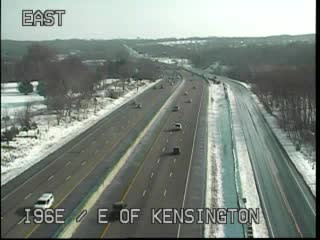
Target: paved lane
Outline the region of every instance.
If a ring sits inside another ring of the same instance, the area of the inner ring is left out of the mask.
[[[269,231],[270,236],[275,237],[315,237],[315,198],[290,160],[278,140],[273,133],[251,96],[251,93],[244,87],[225,78],[221,79],[229,84],[235,96],[238,113],[242,127],[249,153],[250,158],[254,171],[260,199],[264,212]]]
[[[110,224],[102,234],[101,236],[106,238],[113,237],[177,237],[179,233],[179,224],[151,224],[151,208],[174,208],[179,209],[184,207],[187,189],[190,178],[190,167],[192,163],[192,154],[195,141],[194,140],[204,91],[206,84],[203,80],[197,79],[197,81],[187,81],[186,88],[188,95],[187,97],[182,94],[179,96],[177,101],[182,108],[181,111],[171,113],[165,126],[168,130],[172,126],[175,121],[182,122],[183,130],[172,134],[164,132],[154,144],[154,147],[145,160],[144,165],[132,183],[131,187],[123,200],[127,202],[129,207],[142,209],[142,214],[136,223],[124,225],[117,222]],[[171,155],[172,148],[176,145],[180,145],[182,151],[180,155]],[[192,104],[184,103],[187,98],[192,98]],[[196,85],[197,89],[192,89],[192,85]]]
[[[151,224],[150,217],[151,208],[169,207],[182,208],[184,196],[190,165],[191,155],[198,114],[206,87],[206,83],[202,80],[198,79],[191,82],[188,75],[187,80],[183,89],[172,106],[177,104],[181,106],[181,110],[177,112],[171,112],[171,108],[163,122],[153,137],[152,146],[147,150],[145,155],[138,154],[141,164],[137,164],[135,173],[128,168],[121,174],[115,178],[115,183],[108,187],[103,195],[95,205],[73,236],[74,237],[150,237],[176,237],[178,233],[179,224],[169,224],[165,225]],[[113,222],[109,224],[97,224],[97,219],[96,215],[98,207],[111,207],[112,203],[119,200],[123,200],[128,204],[128,208],[139,208],[143,212],[136,223],[123,225],[118,222]],[[180,155],[171,155],[172,149],[174,145],[179,145],[182,151]],[[172,131],[175,122],[182,122],[183,131]],[[202,231],[201,226],[197,226],[196,230],[197,232],[196,236],[202,236]],[[204,198],[199,197],[199,203],[196,207],[203,207]],[[203,184],[202,178],[194,180]],[[192,103],[185,102],[192,97]],[[187,96],[183,95],[185,91],[189,92]],[[197,165],[191,165],[193,170]],[[196,89],[191,88],[195,85]],[[189,179],[189,183],[193,181]]]
[[[33,206],[38,197],[44,192],[51,191],[55,194],[55,207],[65,207],[67,215],[77,205],[82,198],[95,184],[98,178],[112,167],[119,157],[125,150],[148,122],[174,90],[177,85],[172,86],[166,83],[164,89],[158,90],[150,89],[137,97],[137,101],[143,104],[143,109],[137,109],[132,105],[126,104],[65,145],[13,180],[9,182],[1,188],[1,237],[27,237],[39,231],[41,236],[50,236],[57,227],[53,224],[44,224],[39,228],[40,225],[28,224],[18,224],[24,215],[24,208]]]

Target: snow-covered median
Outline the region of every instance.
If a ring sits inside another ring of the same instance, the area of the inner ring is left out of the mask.
[[[235,149],[235,161],[237,161],[238,169],[240,177],[240,181],[242,192],[243,197],[247,199],[246,206],[247,208],[258,209],[262,209],[259,198],[252,168],[244,136],[242,130],[236,107],[235,98],[232,92],[228,86],[228,95],[230,104],[232,119],[232,126],[233,134]],[[252,223],[253,233],[254,238],[268,237],[268,231],[265,220],[265,217],[262,211],[260,211],[260,224]]]
[[[216,125],[218,114],[218,105],[219,99],[224,97],[223,88],[219,85],[210,84],[209,88],[208,107],[208,139],[207,170],[206,203],[206,208],[223,208],[223,200],[222,177],[221,160],[220,158],[221,154],[219,151],[219,140],[218,132],[216,129]],[[222,224],[205,224],[205,237],[208,238],[224,237],[224,232]],[[215,100],[212,102],[213,95]]]
[[[303,177],[305,181],[311,190],[314,196],[316,196],[316,162],[312,160],[312,155],[303,154],[302,152],[297,151],[292,141],[288,137],[284,130],[280,128],[278,124],[277,119],[266,111],[263,105],[255,94],[252,94],[253,99],[255,100],[266,120],[274,133],[286,151],[289,157],[296,167],[297,169]],[[302,149],[303,152],[303,146]]]
[[[84,131],[92,126],[98,121],[106,116],[135,97],[159,82],[161,79],[151,83],[151,82],[147,80],[141,81],[144,85],[140,87],[138,93],[135,87],[133,88],[124,95],[117,99],[113,99],[105,97],[98,100],[98,106],[96,114],[93,113],[93,106],[89,109],[88,118],[80,120],[81,121],[76,120],[69,122],[60,122],[62,124],[51,126],[55,119],[54,118],[50,120],[50,116],[39,116],[38,119],[33,119],[38,123],[39,134],[36,134],[37,138],[16,138],[16,140],[10,143],[10,149],[2,147],[6,144],[2,142],[1,151],[1,185],[3,185],[51,153],[55,151],[60,147],[65,144]],[[30,130],[29,135],[34,134]]]

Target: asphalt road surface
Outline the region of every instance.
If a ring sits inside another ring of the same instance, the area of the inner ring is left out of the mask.
[[[137,155],[141,160],[141,164],[137,165],[134,172],[130,172],[130,168],[125,169],[115,177],[114,184],[108,187],[85,218],[72,237],[85,238],[160,237],[194,236],[203,237],[203,224],[193,224],[192,231],[183,225],[175,224],[151,224],[151,209],[165,208],[204,207],[205,187],[205,173],[206,151],[205,136],[199,136],[196,134],[206,134],[206,123],[201,120],[201,116],[206,120],[207,96],[207,83],[200,78],[191,78],[191,74],[186,74],[186,81],[182,90],[178,95],[153,138],[151,145],[143,156]],[[98,208],[110,208],[115,201],[124,201],[129,209],[141,209],[138,219],[131,224],[122,224],[117,220],[107,224],[98,223],[97,218]],[[173,156],[172,151],[174,146],[180,146],[181,154]],[[176,132],[174,125],[177,121],[182,124],[182,130]],[[174,105],[180,105],[180,110],[176,112],[170,111]],[[197,126],[200,122],[204,125],[201,132]],[[193,99],[191,103],[187,103],[189,99]],[[198,144],[198,151],[194,148]],[[194,193],[199,195],[194,198]]]
[[[32,207],[39,197],[45,192],[53,192],[55,197],[54,208],[65,208],[65,217],[75,208],[86,194],[96,183],[100,177],[104,174],[112,167],[158,110],[179,84],[177,81],[172,87],[168,82],[164,82],[164,89],[149,89],[136,98],[137,103],[142,103],[142,109],[139,109],[130,103],[126,104],[62,147],[19,176],[9,182],[1,188],[1,236],[6,238],[39,237],[51,237],[59,226],[56,224],[24,224],[22,220],[25,215],[24,208]]]
[[[237,115],[240,119],[248,150],[251,162],[252,163],[261,204],[263,208],[265,217],[269,232],[271,237],[315,237],[316,228],[315,221],[316,216],[315,209],[315,198],[284,150],[270,128],[248,90],[240,84],[233,82],[226,78],[220,78],[230,85],[236,99]]]

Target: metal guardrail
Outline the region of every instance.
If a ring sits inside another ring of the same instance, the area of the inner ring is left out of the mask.
[[[234,160],[234,161],[235,183],[237,191],[238,201],[238,207],[241,208],[245,208],[246,206],[245,204],[246,200],[243,196],[243,194],[240,180],[239,167],[238,158],[236,148],[237,150],[236,145],[234,137],[234,131],[232,119],[232,115],[230,103],[230,99],[229,99],[227,90],[225,88],[225,93],[227,101],[231,128],[231,140],[233,152]],[[243,228],[244,237],[247,238],[248,238],[248,227],[246,224],[242,224]]]

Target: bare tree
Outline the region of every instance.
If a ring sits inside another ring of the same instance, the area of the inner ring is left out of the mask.
[[[32,117],[31,114],[31,109],[32,103],[28,102],[25,107],[24,110],[19,113],[18,114],[18,120],[19,124],[21,127],[22,131],[26,131],[28,134],[28,132],[31,128]]]

